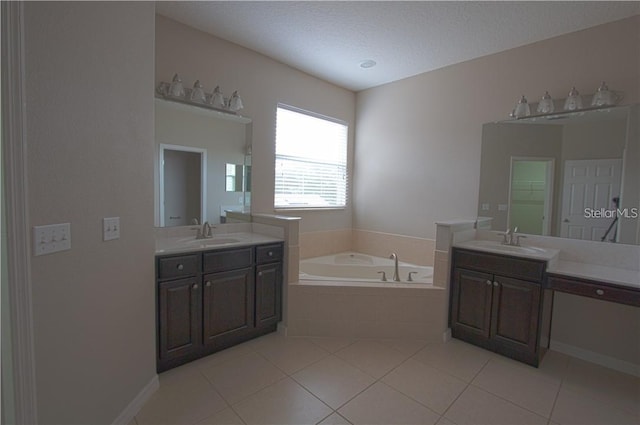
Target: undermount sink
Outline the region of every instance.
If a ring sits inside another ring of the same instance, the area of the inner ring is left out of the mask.
[[[236,238],[211,237],[213,238],[195,239],[191,240],[189,244],[207,246],[220,245],[236,243],[241,242],[241,240]]]
[[[506,245],[496,241],[488,240],[472,240],[456,245],[460,247],[471,248],[499,253],[518,255],[529,257],[551,259],[557,255],[557,250],[553,249],[548,249],[530,246],[524,246]]]

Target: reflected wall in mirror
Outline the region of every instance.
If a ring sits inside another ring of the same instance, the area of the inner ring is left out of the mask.
[[[245,117],[227,114],[161,99],[155,99],[155,132],[157,156],[155,178],[155,226],[191,225],[196,221],[201,225],[205,220],[212,224],[226,222],[227,211],[235,212],[234,217],[250,216],[250,172],[247,167],[251,162],[250,156],[251,136],[251,120]],[[227,191],[227,164],[236,164],[241,177],[234,183],[237,191]]]
[[[640,107],[634,105],[574,113],[490,123],[483,125],[478,214],[479,222],[488,223],[493,230],[513,229],[516,225],[521,233],[632,244],[640,244],[640,219],[638,215],[640,204],[640,138],[638,128]]]

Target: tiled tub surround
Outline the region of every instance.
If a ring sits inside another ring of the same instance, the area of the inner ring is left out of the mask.
[[[444,288],[436,288],[430,283],[417,284],[388,282],[384,287],[374,280],[364,286],[356,286],[353,281],[336,278],[329,281],[300,280],[297,284],[290,281],[289,288],[287,334],[295,336],[333,336],[363,338],[416,338],[440,342],[446,329],[446,294]],[[353,229],[342,229],[332,231],[300,233],[300,255],[304,259],[351,251],[385,259],[393,252],[397,253],[399,261],[424,266],[433,266],[434,240]],[[392,274],[387,273],[387,279],[391,280]]]
[[[435,246],[435,241],[431,239],[420,238],[408,236],[369,231],[360,229],[340,229],[336,230],[300,233],[300,258],[303,259],[323,256],[342,252],[351,251],[383,258],[387,257],[393,252],[397,253],[401,261],[419,265],[432,266]]]

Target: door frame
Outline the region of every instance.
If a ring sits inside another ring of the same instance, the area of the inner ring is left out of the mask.
[[[28,199],[27,160],[25,72],[24,2],[0,2],[1,14],[2,66],[3,70],[2,81],[2,168],[4,188],[3,194],[6,205],[7,274],[10,310],[14,404],[15,423],[38,423],[37,416],[35,353],[33,321],[32,288],[30,261],[31,255]]]
[[[206,204],[207,184],[207,150],[203,148],[160,143],[159,146],[159,161],[158,163],[159,187],[157,208],[158,210],[158,224],[161,228],[165,226],[165,217],[164,204],[165,200],[164,189],[164,162],[165,150],[170,150],[195,153],[200,154],[201,175],[200,180],[201,185],[200,192],[201,209],[200,214],[201,221],[200,226],[206,220],[207,202]]]
[[[547,236],[551,235],[552,226],[551,226],[553,207],[554,186],[555,164],[556,159],[553,157],[539,157],[517,156],[511,156],[510,159],[509,185],[508,194],[507,227],[511,229],[511,218],[512,186],[514,162],[521,161],[534,161],[547,162],[546,171],[545,194],[545,199],[543,211],[544,216],[543,223],[542,236]]]

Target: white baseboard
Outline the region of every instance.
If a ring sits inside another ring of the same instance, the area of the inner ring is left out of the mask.
[[[144,404],[159,387],[159,381],[157,373],[149,382],[129,404],[113,422],[114,425],[128,425],[133,420],[135,416],[140,410]]]
[[[556,351],[593,363],[631,375],[640,377],[640,365],[588,350],[553,340],[550,341],[550,349]]]
[[[447,329],[443,334],[443,342],[445,342],[445,343],[452,339],[452,337],[451,328],[447,328]]]

